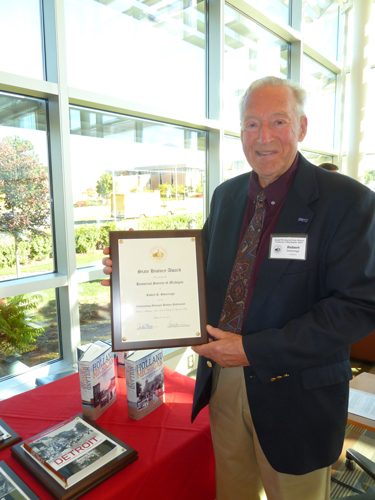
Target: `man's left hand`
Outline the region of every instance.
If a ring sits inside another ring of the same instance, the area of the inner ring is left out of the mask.
[[[207,325],[207,331],[211,337],[215,337],[216,341],[210,340],[208,344],[192,347],[192,350],[198,354],[210,359],[214,361],[224,368],[229,367],[246,366],[250,366],[250,364],[244,350],[241,335],[223,331],[217,328]]]

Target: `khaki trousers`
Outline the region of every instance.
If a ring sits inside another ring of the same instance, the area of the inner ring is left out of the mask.
[[[304,475],[292,475],[279,473],[271,467],[260,446],[253,424],[248,403],[243,368],[222,368],[216,364],[214,369],[213,386],[209,407],[211,429],[215,458],[216,500],[330,500],[330,467],[314,471]]]

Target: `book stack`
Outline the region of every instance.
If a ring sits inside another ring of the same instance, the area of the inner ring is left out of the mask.
[[[95,342],[78,348],[78,366],[80,381],[82,405],[82,410],[83,414],[92,420],[96,420],[108,408],[116,401],[116,389],[115,378],[114,355],[109,345],[100,341]]]
[[[154,350],[143,350],[135,351],[130,355],[125,358],[126,383],[127,387],[127,395],[128,415],[132,418],[138,420],[142,418],[161,405],[164,401],[164,382],[163,359],[163,352],[161,348]]]

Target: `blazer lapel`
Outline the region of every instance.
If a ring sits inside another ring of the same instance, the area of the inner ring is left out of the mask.
[[[306,234],[314,216],[314,212],[309,208],[309,204],[319,197],[317,185],[314,170],[304,158],[300,156],[299,165],[293,182],[290,188],[275,229],[274,234],[288,235],[299,234]],[[244,325],[246,330],[250,326],[251,320],[251,316],[260,308],[272,289],[280,278],[289,264],[291,260],[269,259],[268,251],[264,258],[254,291],[250,306],[249,312]]]

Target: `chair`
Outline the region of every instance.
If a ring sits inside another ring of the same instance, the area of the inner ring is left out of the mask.
[[[346,451],[346,457],[345,466],[349,469],[354,470],[355,467],[354,462],[367,474],[375,481],[375,463],[357,451],[352,448],[348,448]],[[361,491],[332,477],[332,480],[350,489],[356,493],[345,497],[345,499],[352,500],[375,500],[375,487],[371,485],[368,487],[366,492]],[[374,394],[375,382],[375,375],[366,373],[363,373],[353,380],[353,384],[354,388],[358,389]],[[371,423],[369,428],[365,424],[352,422],[361,427],[366,428],[375,432],[375,427]],[[370,358],[374,359],[374,350],[370,353],[368,353],[367,359]],[[370,341],[375,340],[375,336],[372,332]],[[368,339],[367,336],[363,341]]]
[[[346,454],[346,467],[353,470],[354,468],[354,462],[358,464],[369,476],[375,480],[375,463],[353,449],[347,449]],[[375,488],[370,485],[366,492],[362,492],[359,490],[338,480],[332,479],[336,482],[356,492],[356,494],[344,497],[347,500],[375,500]],[[337,498],[330,500],[339,500]]]

